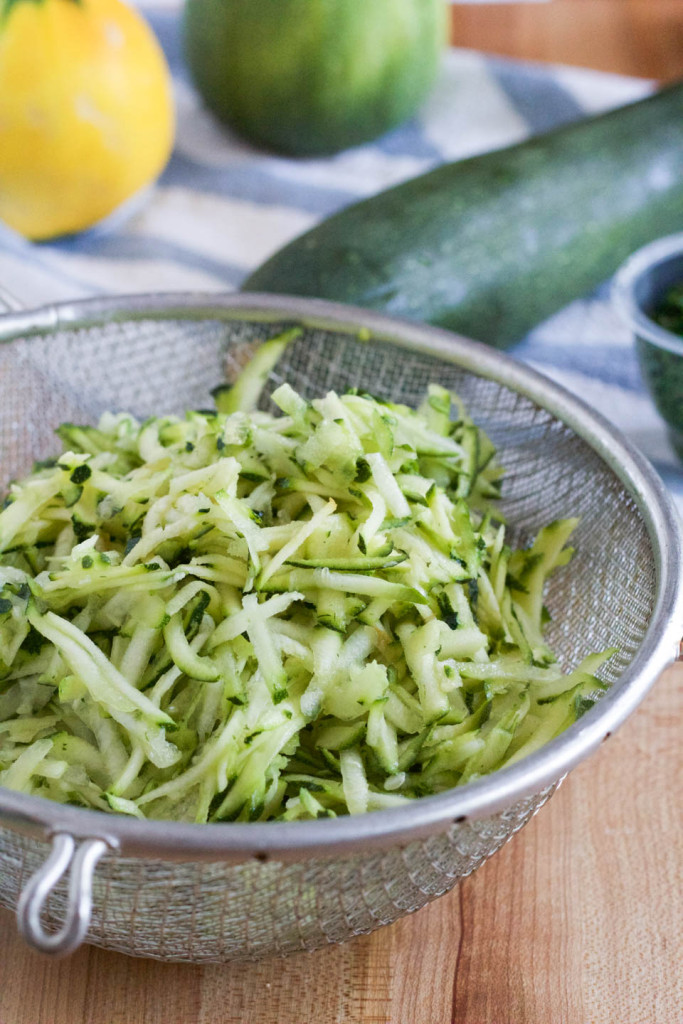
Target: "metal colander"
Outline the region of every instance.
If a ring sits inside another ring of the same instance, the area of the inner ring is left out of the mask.
[[[669,499],[649,465],[607,423],[561,389],[503,355],[443,332],[317,301],[245,295],[235,297],[159,296],[81,302],[0,318],[0,474],[5,482],[56,450],[53,430],[62,420],[94,422],[105,409],[127,409],[139,416],[211,406],[210,388],[234,376],[262,340],[292,323],[304,326],[303,337],[287,350],[266,390],[286,379],[308,397],[357,385],[385,397],[416,405],[430,380],[459,391],[473,416],[497,444],[506,473],[502,506],[515,544],[526,544],[540,527],[558,516],[580,516],[574,561],[551,581],[547,602],[553,618],[547,636],[565,664],[572,664],[591,651],[614,645],[620,652],[603,670],[610,690],[578,723],[531,758],[459,789],[392,810],[355,817],[291,823],[196,825],[139,821],[59,805],[0,789],[0,904],[18,908],[19,927],[31,943],[48,952],[66,952],[83,940],[129,954],[196,962],[252,959],[317,947],[372,930],[424,905],[477,868],[538,811],[565,773],[622,722],[675,653],[683,618],[681,549],[676,518]]]

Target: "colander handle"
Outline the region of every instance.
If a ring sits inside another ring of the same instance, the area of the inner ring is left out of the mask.
[[[78,846],[74,837],[66,833],[58,833],[53,836],[51,853],[45,862],[30,878],[22,892],[17,905],[17,920],[19,931],[28,944],[40,952],[54,956],[64,956],[76,949],[85,938],[90,921],[92,906],[92,880],[97,863],[110,846],[101,838],[88,838]],[[70,875],[66,911],[63,925],[56,932],[48,932],[43,928],[41,917],[47,901],[55,886],[70,867]]]

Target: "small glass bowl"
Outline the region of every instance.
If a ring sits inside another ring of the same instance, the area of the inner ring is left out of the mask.
[[[683,233],[678,233],[658,240],[640,249],[623,264],[615,278],[613,289],[613,299],[618,310],[633,332],[642,375],[658,411],[667,424],[670,438],[678,456],[683,461],[683,338],[660,326],[652,317],[672,286],[683,283]]]

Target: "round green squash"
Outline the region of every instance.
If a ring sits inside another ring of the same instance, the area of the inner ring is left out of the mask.
[[[208,109],[252,142],[293,155],[328,154],[370,140],[397,125],[414,113],[427,95],[437,74],[440,54],[446,38],[446,6],[444,0],[187,0],[184,23],[186,61]]]

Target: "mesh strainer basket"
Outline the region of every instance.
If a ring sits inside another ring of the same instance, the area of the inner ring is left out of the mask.
[[[416,404],[431,380],[460,392],[475,420],[493,437],[506,470],[503,505],[514,543],[526,544],[540,527],[558,516],[580,516],[575,560],[552,580],[547,600],[553,619],[548,638],[565,665],[612,644],[620,650],[604,670],[610,688],[598,704],[563,735],[526,760],[467,786],[396,809],[361,816],[307,822],[197,825],[141,821],[68,807],[0,789],[0,903],[17,909],[20,929],[33,945],[50,952],[66,952],[83,940],[129,954],[194,962],[254,959],[340,942],[418,909],[477,868],[536,813],[569,769],[589,753],[631,712],[666,663],[674,658],[683,620],[681,550],[676,517],[669,499],[649,465],[606,422],[564,391],[499,353],[443,332],[317,301],[246,295],[234,297],[158,296],[88,301],[3,317],[0,326],[0,444],[3,481],[28,471],[33,461],[54,452],[53,428],[62,420],[94,422],[105,409],[128,409],[140,416],[209,406],[211,387],[240,368],[263,339],[294,323],[305,329],[274,371],[269,387],[286,380],[308,396],[358,385],[384,397]]]

